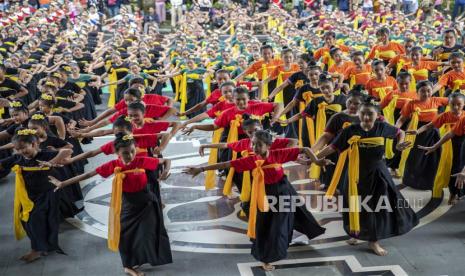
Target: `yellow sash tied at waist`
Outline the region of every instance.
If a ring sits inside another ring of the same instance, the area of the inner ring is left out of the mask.
[[[263,166],[264,160],[255,160],[256,168],[252,171],[253,179],[251,195],[250,211],[249,215],[247,236],[251,238],[256,238],[256,224],[257,208],[262,212],[267,212],[269,209],[269,205],[266,197],[264,169],[278,168],[281,167],[281,164],[270,164]]]
[[[265,82],[262,87],[262,95],[261,99],[264,100],[268,98],[268,82]],[[262,64],[262,81],[267,79],[268,77],[268,69],[266,63]]]
[[[240,198],[241,202],[248,202],[250,201],[251,189],[251,184],[250,171],[244,171],[243,173],[242,188]],[[244,157],[242,158],[250,156],[250,154],[248,150],[245,150],[241,152],[241,156]]]
[[[187,73],[183,73],[182,76],[181,82],[180,84],[179,95],[181,103],[180,106],[180,113],[184,113],[186,111],[187,97]],[[184,116],[179,119],[186,119],[186,117]]]
[[[452,83],[454,83],[454,86],[452,91],[461,90],[461,86],[464,85],[465,85],[465,80],[456,80]]]
[[[392,125],[395,125],[395,110],[399,96],[400,95],[394,95],[393,94],[392,99],[388,105],[383,109],[383,114],[387,122]],[[387,159],[391,159],[394,157],[393,144],[393,139],[386,139],[385,155]]]
[[[22,173],[24,171],[45,171],[51,169],[48,167],[22,167],[16,164],[11,170],[16,173],[15,182],[14,209],[14,225],[15,239],[19,240],[25,237],[26,233],[21,222],[22,221],[27,222],[29,219],[29,215],[33,208],[34,208],[34,204],[28,195],[25,182]]]
[[[433,189],[433,198],[440,198],[442,194],[442,190],[448,186],[450,180],[452,167],[453,163],[453,147],[452,142],[453,141],[449,140],[443,144],[441,150],[441,155],[438,167],[438,170],[436,174]],[[450,131],[454,124],[445,124],[440,130],[441,136],[443,136]]]
[[[402,152],[401,159],[399,166],[399,172],[401,176],[403,176],[405,168],[405,164],[407,160],[410,153],[411,149],[414,145],[416,139],[416,135],[413,135],[407,134],[405,138],[405,141],[411,143],[410,147],[406,149]],[[437,112],[437,109],[429,109],[421,110],[420,108],[416,108],[414,112],[412,114],[410,124],[409,122],[408,130],[418,130],[419,116],[421,113],[436,112]]]
[[[215,171],[211,170],[210,170],[206,172],[205,181],[205,190],[209,190],[214,188],[215,186],[216,188],[216,178]],[[216,164],[217,162],[218,153],[218,149],[216,148],[211,148],[209,156],[208,163],[210,165]],[[218,129],[213,132],[212,143],[213,144],[219,143],[224,129],[220,128],[221,129]]]
[[[230,122],[230,127],[227,139],[227,142],[230,143],[238,141],[238,136],[239,127],[240,127],[243,120],[242,115],[238,114],[236,114],[235,119]],[[235,171],[235,170],[232,166],[229,170],[223,189],[223,194],[227,196],[231,195],[232,186],[233,178]],[[236,160],[237,158],[237,152],[233,151],[232,152],[232,160]]]
[[[360,220],[359,216],[360,210],[359,206],[358,189],[357,187],[359,180],[360,159],[359,154],[359,144],[368,144],[373,145],[380,146],[384,145],[384,137],[378,137],[362,138],[356,135],[351,137],[348,141],[350,147],[341,154],[339,158],[338,164],[342,161],[342,166],[337,166],[336,169],[341,171],[335,171],[334,177],[338,174],[339,178],[342,172],[343,166],[347,157],[347,155],[349,160],[348,171],[349,212],[349,228],[351,234],[358,234],[360,231]],[[334,194],[330,194],[330,190],[328,188],[327,196],[330,197]]]
[[[131,170],[122,171],[120,167],[116,167],[114,170],[115,175],[113,179],[112,186],[112,192],[109,211],[108,237],[108,248],[112,251],[117,251],[119,248],[120,234],[121,230],[120,217],[122,205],[122,191],[123,181],[126,174],[131,173],[143,173],[146,171],[143,169],[139,169],[139,168]]]
[[[312,146],[324,133],[324,131],[327,123],[326,110],[331,110],[337,113],[342,111],[342,106],[338,104],[329,104],[325,102],[322,102],[318,104],[318,109],[316,119],[316,128],[314,136]],[[320,167],[313,164],[312,164],[310,168],[310,173],[309,177],[312,179],[319,179],[321,171]]]
[[[347,155],[347,151],[343,151],[345,152],[342,152],[338,159],[331,181],[326,193],[326,197],[331,198],[336,190],[337,186],[339,183],[340,179],[345,163],[345,162]],[[343,130],[352,124],[349,122],[344,122],[343,127],[342,125]]]

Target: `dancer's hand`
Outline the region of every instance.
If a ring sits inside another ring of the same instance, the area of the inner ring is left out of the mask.
[[[167,170],[163,170],[161,176],[160,174],[159,180],[164,180],[168,179],[169,175],[170,177],[170,172]]]
[[[311,165],[312,161],[311,163],[311,160],[303,157],[299,157],[296,161],[297,164],[298,162],[298,164],[307,166]]]
[[[408,130],[404,132],[408,135],[417,135],[418,133],[418,131],[416,130]]]
[[[86,127],[91,125],[91,122],[87,120],[83,119],[81,119],[79,120],[79,124],[80,126],[84,126]]]
[[[451,177],[456,177],[456,179],[455,186],[459,189],[463,189],[463,188],[465,185],[465,172],[460,172],[462,173],[459,173],[451,175]]]
[[[333,165],[335,164],[331,161],[332,160],[321,158],[323,159],[319,159],[315,162],[313,163],[319,166],[324,170],[322,171],[326,171],[326,166]]]
[[[203,171],[202,168],[194,167],[188,167],[184,169],[183,168],[183,173],[186,174],[191,175],[193,177],[197,176],[197,175]]]
[[[205,149],[204,145],[201,145],[199,148],[199,154],[202,158],[204,155],[204,149]]]
[[[425,154],[426,155],[428,155],[436,151],[438,148],[434,146],[428,147],[419,145],[418,148],[422,150],[426,151]]]
[[[195,126],[190,126],[192,127],[189,127],[183,130],[183,134],[185,135],[189,135],[195,130]]]
[[[37,160],[38,165],[40,168],[44,168],[49,167],[49,168],[58,167],[63,167],[63,165],[59,164],[53,163],[46,161]]]
[[[410,147],[411,146],[411,142],[409,141],[406,141],[399,143],[396,145],[396,149],[399,151],[402,151]]]
[[[54,190],[55,192],[63,187],[62,182],[55,178],[56,177],[50,176],[48,177],[50,182],[51,183],[57,187]]]

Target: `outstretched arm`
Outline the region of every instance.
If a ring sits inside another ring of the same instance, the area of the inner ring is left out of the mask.
[[[49,176],[49,179],[51,183],[57,187],[55,190],[55,191],[59,189],[63,188],[69,185],[80,182],[80,181],[88,179],[96,175],[98,175],[97,174],[96,170],[94,170],[74,177],[64,181],[60,181],[55,178],[51,176]]]
[[[225,162],[219,163],[216,164],[198,167],[187,167],[187,168],[183,170],[183,173],[191,175],[193,177],[197,176],[200,172],[202,172],[210,170],[217,170],[226,169],[231,167],[231,162],[229,161]]]

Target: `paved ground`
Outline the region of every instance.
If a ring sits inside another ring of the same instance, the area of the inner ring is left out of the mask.
[[[449,209],[444,205],[424,209],[419,213],[428,213],[422,219],[424,225],[403,236],[386,240],[381,243],[390,251],[387,257],[379,257],[369,252],[365,243],[354,247],[346,245],[336,217],[333,222],[325,224],[328,230],[325,236],[310,245],[292,247],[287,260],[280,262],[275,271],[267,274],[256,268],[257,264],[248,252],[248,242],[243,236],[244,224],[237,216],[237,201],[226,201],[218,190],[207,192],[203,191],[201,178],[193,181],[179,174],[179,169],[187,164],[198,164],[206,161],[195,155],[199,142],[207,139],[206,135],[197,133],[191,138],[177,137],[164,155],[175,160],[172,178],[162,185],[163,198],[166,205],[164,212],[173,248],[173,264],[154,268],[146,267],[145,272],[150,275],[382,275],[464,275],[465,237],[465,201]],[[109,251],[103,238],[106,234],[106,218],[109,193],[109,182],[98,178],[82,184],[85,195],[84,205],[87,209],[71,224],[63,223],[61,227],[60,243],[67,256],[54,254],[30,264],[24,264],[17,259],[29,249],[29,240],[15,241],[13,234],[12,219],[14,177],[11,173],[7,178],[0,180],[0,275],[68,275],[123,275],[119,255]],[[292,165],[286,168],[292,183],[301,194],[316,194],[321,193],[301,176],[301,168]],[[403,189],[404,195],[417,198],[429,198],[423,193]],[[111,157],[99,157],[91,160],[88,169],[96,166]],[[112,138],[95,139],[94,147]],[[324,214],[316,214],[321,222],[326,218]],[[295,240],[299,241],[300,236],[296,235]]]

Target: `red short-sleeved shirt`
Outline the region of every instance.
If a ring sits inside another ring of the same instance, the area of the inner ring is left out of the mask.
[[[401,111],[401,115],[405,117],[410,118],[413,113],[418,106],[421,110],[436,109],[441,106],[446,106],[448,103],[448,98],[438,97],[433,97],[427,100],[428,101],[423,102],[419,100],[414,100],[410,101],[403,107]],[[424,122],[430,122],[434,120],[437,115],[437,111],[433,112],[421,112],[419,115],[419,121]]]
[[[170,122],[164,121],[148,121],[144,123],[144,125],[140,128],[135,127],[137,126],[133,126],[133,134],[135,135],[148,134],[156,134],[165,131],[169,128]]]
[[[150,105],[152,104],[157,105],[163,105],[167,102],[169,98],[165,96],[154,94],[145,94],[142,98],[142,100],[145,104]],[[115,109],[119,111],[125,108],[127,108],[127,104],[126,103],[123,98],[123,100],[120,100],[114,107]]]
[[[300,149],[298,148],[288,148],[284,149],[270,150],[269,155],[265,160],[263,166],[271,164],[282,164],[291,161],[295,161],[299,155]],[[238,172],[250,171],[257,167],[255,161],[261,159],[261,158],[255,155],[251,156],[234,160],[231,161],[231,165]],[[264,169],[265,184],[272,184],[276,183],[282,179],[284,175],[284,171],[282,167],[277,168],[272,168]]]
[[[221,90],[219,89],[215,89],[215,90],[211,92],[210,96],[207,97],[206,102],[207,104],[211,104],[213,105],[218,103],[220,98],[222,95]]]
[[[146,107],[146,111],[144,117],[147,118],[159,118],[166,114],[166,113],[170,108],[169,106],[163,105],[157,105],[147,104]],[[123,108],[118,112],[113,115],[109,120],[112,124],[119,117],[122,115],[127,116],[128,112],[127,113],[127,108]]]
[[[112,175],[116,167],[120,167],[122,171],[132,170],[138,168],[140,169],[153,170],[157,169],[159,163],[159,159],[155,158],[145,157],[136,157],[130,164],[126,165],[119,159],[113,160],[106,163],[100,166],[96,170],[96,172],[103,177],[106,178]],[[136,192],[140,191],[146,187],[147,183],[147,178],[146,173],[127,173],[123,181],[123,186],[122,188],[123,192]]]
[[[252,143],[250,138],[246,138],[240,140],[236,142],[229,143],[227,144],[228,148],[236,152],[241,152],[246,150],[250,152],[254,151],[253,150],[252,147]],[[290,139],[286,138],[276,138],[270,147],[270,150],[273,150],[285,148],[288,146]]]
[[[453,133],[458,136],[462,136],[465,135],[465,115],[463,116],[462,116],[458,122],[457,122],[452,130]]]
[[[137,151],[136,155],[139,156],[148,156],[147,150],[145,149],[149,148],[153,148],[157,146],[158,144],[158,135],[156,134],[141,134],[143,135],[138,135],[134,136],[135,142],[137,147]],[[114,146],[114,142],[112,141],[105,144],[100,147],[100,150],[106,155],[114,154],[115,152]]]
[[[211,118],[215,118],[219,116],[223,111],[233,107],[235,106],[235,104],[230,102],[224,101],[223,101],[216,103],[215,105],[205,112]]]
[[[235,119],[235,115],[240,115],[247,114],[251,115],[262,116],[273,111],[274,107],[274,103],[257,103],[253,104],[249,104],[244,110],[240,110],[235,106],[224,111],[219,117],[215,119],[214,124],[221,128],[227,128],[230,126],[230,122]],[[239,134],[243,134],[243,130],[239,126]]]
[[[452,124],[452,126],[456,124],[460,119],[461,116],[458,116],[449,111],[447,111],[437,116],[432,122],[434,126],[434,127],[439,128],[446,124]]]

